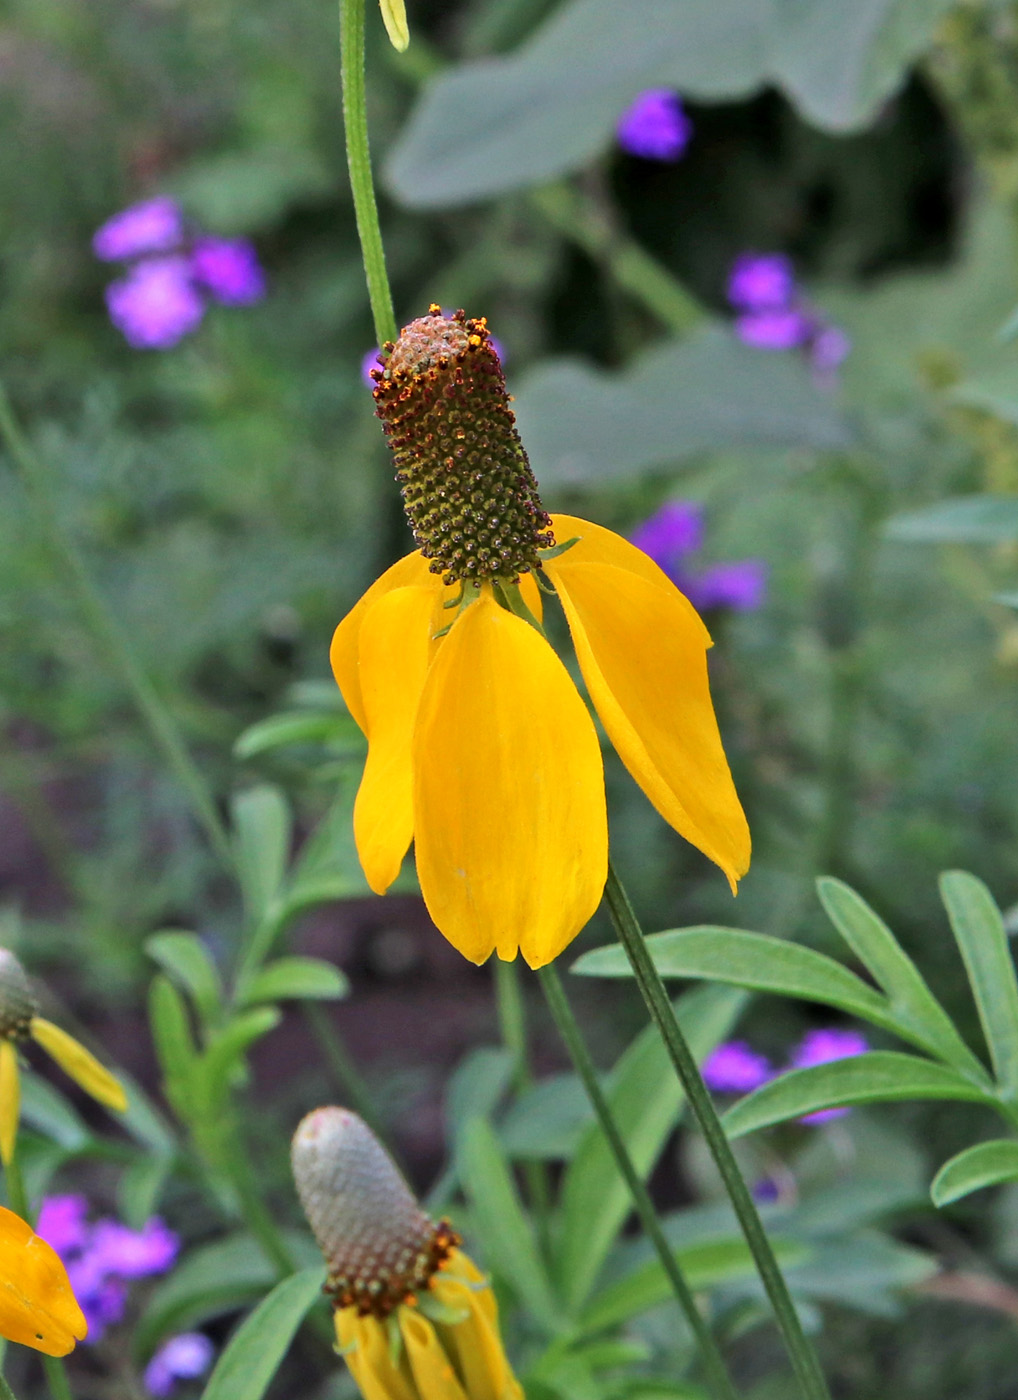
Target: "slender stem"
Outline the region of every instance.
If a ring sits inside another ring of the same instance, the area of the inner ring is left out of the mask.
[[[378,1137],[385,1140],[388,1136],[381,1125],[375,1112],[368,1086],[356,1065],[338,1030],[320,1003],[313,1000],[301,1001],[301,1010],[323,1054],[331,1072],[349,1099],[350,1105]]]
[[[187,794],[216,851],[228,865],[232,862],[229,838],[203,778],[155,687],[137,662],[125,634],[109,610],[71,534],[64,528],[47,469],[20,429],[4,387],[0,383],[0,434],[19,470],[57,563],[63,570],[85,620],[105,648],[175,776]]]
[[[255,1238],[268,1262],[277,1269],[281,1278],[294,1273],[295,1265],[292,1255],[281,1235],[276,1221],[262,1199],[252,1175],[250,1156],[246,1153],[234,1121],[227,1125],[223,1149],[224,1164],[244,1221]]]
[[[371,169],[366,109],[364,0],[340,0],[341,77],[348,166],[356,219],[375,330],[379,346],[396,338],[397,330],[385,259]]]
[[[17,1400],[13,1392],[5,1377],[0,1372],[0,1400]]]
[[[34,1225],[34,1216],[31,1209],[16,1149],[4,1169],[10,1208],[30,1225]],[[52,1400],[73,1400],[65,1368],[60,1358],[43,1355],[42,1360]],[[10,1394],[10,1388],[3,1382],[6,1392]],[[3,1400],[4,1391],[0,1388],[0,1400]]]
[[[750,1192],[744,1180],[687,1041],[674,1014],[669,996],[648,952],[641,929],[624,890],[613,868],[609,866],[606,897],[612,920],[629,959],[639,990],[663,1039],[690,1106],[712,1154],[754,1260],[804,1396],[811,1400],[831,1400],[815,1351],[804,1332],[790,1294]]]
[[[682,1311],[694,1335],[711,1390],[719,1400],[736,1400],[737,1396],[717,1343],[698,1308],[695,1299],[663,1230],[646,1187],[638,1175],[600,1083],[596,1070],[555,968],[550,964],[538,970],[538,975],[554,1020],[584,1087],[646,1233],[652,1243]]]
[[[501,1037],[504,1046],[514,1057],[513,1081],[518,1091],[530,1087],[533,1081],[527,1053],[524,1009],[517,963],[496,958],[494,962],[496,1005]]]

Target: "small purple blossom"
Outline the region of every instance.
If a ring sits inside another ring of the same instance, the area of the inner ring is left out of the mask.
[[[44,1198],[34,1231],[49,1244],[61,1257],[83,1247],[89,1230],[86,1220],[88,1207],[86,1198],[78,1193]]]
[[[264,298],[266,288],[265,277],[253,244],[244,239],[225,239],[209,236],[203,236],[195,240],[191,254],[192,273],[196,281],[205,287],[215,299],[225,305],[250,305]]]
[[[94,1257],[98,1258],[106,1272],[125,1278],[135,1278],[164,1272],[171,1267],[179,1250],[179,1237],[158,1217],[152,1217],[139,1232],[113,1220],[101,1220],[95,1225],[90,1244]]]
[[[786,350],[805,345],[809,341],[812,326],[808,317],[799,308],[791,308],[749,312],[739,315],[735,323],[737,336],[746,344],[755,348],[771,350]]]
[[[826,325],[817,330],[810,343],[809,356],[814,378],[821,387],[835,383],[838,369],[851,350],[852,343],[850,337],[839,327],[832,325]]]
[[[773,1204],[780,1200],[781,1190],[777,1182],[773,1178],[763,1177],[753,1184],[752,1193],[754,1200],[761,1204]]]
[[[106,221],[95,233],[92,244],[95,255],[103,261],[125,260],[156,253],[165,253],[178,247],[184,238],[184,223],[182,211],[176,202],[167,196],[160,196],[128,207]]]
[[[775,310],[787,308],[795,297],[797,292],[792,262],[786,255],[745,253],[736,258],[730,270],[727,293],[730,304],[739,311],[754,312]]]
[[[689,557],[700,549],[704,535],[703,510],[697,502],[672,501],[666,503],[634,531],[630,540],[654,561],[700,611],[729,607],[737,611],[754,610],[762,604],[766,590],[767,568],[761,560],[747,560],[709,566],[700,570],[690,566]]]
[[[683,108],[678,94],[670,88],[655,88],[642,92],[619,118],[616,129],[617,142],[628,153],[646,159],[669,162],[677,160],[685,151],[693,132],[692,123]]]
[[[753,1050],[745,1041],[734,1040],[718,1045],[703,1064],[702,1073],[705,1084],[714,1092],[735,1093],[749,1092],[768,1082],[773,1073],[769,1060],[763,1055]]]
[[[864,1035],[854,1030],[835,1028],[819,1028],[807,1032],[792,1056],[791,1067],[798,1069],[808,1068],[868,1052],[870,1047]],[[816,1124],[845,1116],[851,1110],[846,1107],[838,1107],[818,1111],[804,1116],[799,1120],[806,1124]]]
[[[199,1378],[209,1369],[214,1353],[214,1346],[210,1339],[202,1333],[192,1332],[173,1336],[153,1355],[144,1372],[144,1382],[151,1395],[161,1398],[170,1395],[175,1388],[178,1381]]]
[[[193,283],[189,260],[181,254],[143,260],[133,266],[126,276],[107,287],[105,295],[111,321],[123,334],[131,346],[137,349],[168,349],[200,325],[206,305]]]

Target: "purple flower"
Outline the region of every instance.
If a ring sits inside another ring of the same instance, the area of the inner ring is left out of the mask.
[[[105,295],[111,320],[135,349],[168,349],[198,327],[204,315],[205,303],[192,282],[190,261],[181,254],[144,260],[133,266],[126,276],[107,287]]]
[[[619,118],[616,129],[618,144],[630,154],[647,159],[662,161],[675,161],[682,155],[692,136],[693,128],[676,92],[668,88],[654,88],[641,93]]]
[[[745,1041],[735,1040],[718,1045],[703,1064],[702,1073],[705,1084],[715,1092],[745,1093],[758,1088],[772,1077],[772,1068],[767,1058],[753,1050]]]
[[[790,1066],[800,1069],[812,1067],[867,1052],[870,1047],[865,1037],[858,1031],[835,1028],[819,1028],[806,1033],[793,1055]],[[851,1110],[845,1107],[822,1110],[803,1116],[800,1121],[807,1124],[816,1124],[845,1116]]]
[[[771,1204],[776,1202],[780,1199],[781,1191],[777,1182],[773,1178],[765,1177],[754,1183],[752,1190],[753,1197],[759,1204]]]
[[[803,346],[809,341],[812,329],[810,318],[797,308],[793,308],[747,312],[736,317],[735,326],[737,335],[746,344],[758,349],[785,350]]]
[[[124,1278],[134,1278],[165,1272],[173,1263],[179,1250],[179,1237],[158,1217],[152,1217],[139,1232],[113,1220],[101,1220],[95,1225],[90,1243],[92,1255],[106,1272]]]
[[[204,235],[195,241],[191,256],[193,277],[205,286],[215,299],[226,305],[250,305],[264,297],[266,288],[265,277],[253,245],[246,239],[225,239]]]
[[[851,349],[851,341],[848,335],[839,327],[832,325],[818,327],[809,345],[810,362],[816,379],[822,383],[830,382]]]
[[[42,1238],[62,1257],[82,1248],[86,1240],[89,1228],[86,1222],[87,1202],[83,1195],[69,1194],[44,1198],[39,1213],[35,1231]]]
[[[767,567],[762,560],[749,559],[732,563],[710,566],[697,576],[685,579],[684,591],[699,612],[717,608],[729,608],[735,611],[753,611],[761,606],[766,595]]]
[[[637,528],[630,540],[671,576],[678,568],[683,557],[701,547],[704,532],[702,507],[697,502],[673,501],[666,503],[651,517]]]
[[[150,1394],[156,1397],[169,1396],[175,1388],[178,1380],[194,1379],[203,1375],[211,1363],[215,1348],[210,1339],[202,1333],[192,1332],[171,1337],[153,1356],[144,1371],[144,1382]]]
[[[739,311],[752,312],[787,309],[796,297],[797,291],[791,260],[785,254],[766,254],[744,253],[736,258],[730,271],[727,293],[730,304]]]
[[[182,212],[178,204],[168,196],[161,196],[130,206],[109,219],[95,233],[92,246],[96,256],[105,261],[129,259],[149,254],[166,252],[179,246],[184,234],[184,225]]]

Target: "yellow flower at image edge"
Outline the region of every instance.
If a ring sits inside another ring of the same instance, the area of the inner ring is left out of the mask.
[[[0,1337],[28,1346],[52,1356],[65,1356],[87,1333],[86,1321],[74,1296],[64,1265],[48,1243],[35,1234],[27,1223],[12,1211],[0,1206]]]
[[[337,1344],[365,1400],[523,1400],[523,1392],[508,1363],[499,1334],[497,1306],[489,1283],[464,1252],[447,1222],[434,1223],[421,1208],[390,1157],[361,1118],[348,1110],[330,1105],[308,1114],[292,1139],[292,1166],[299,1197],[329,1269],[325,1290],[333,1301]]]
[[[18,958],[8,949],[0,947],[0,1159],[5,1164],[13,1158],[20,1112],[20,1081],[18,1046],[31,1039],[42,1047],[79,1086],[107,1108],[122,1112],[128,1107],[123,1085],[85,1047],[61,1028],[36,1014],[38,1007],[26,974]]]
[[[370,887],[383,894],[396,876],[412,840],[423,897],[436,926],[468,958],[480,964],[493,952],[540,967],[555,958],[591,917],[604,891],[608,850],[603,768],[598,737],[584,702],[553,648],[522,611],[541,621],[541,572],[563,607],[588,695],[619,757],[666,822],[722,868],[733,888],[750,863],[750,835],[729,771],[711,702],[706,656],[711,640],[695,609],[653,561],[615,533],[576,517],[545,514],[508,403],[502,371],[484,322],[443,316],[436,307],[385,347],[374,391],[419,549],[396,563],[367,591],[335,631],[330,660],[348,708],[368,739],[368,755],[353,817],[358,853]]]

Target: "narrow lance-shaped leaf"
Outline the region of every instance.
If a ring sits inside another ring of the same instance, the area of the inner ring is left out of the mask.
[[[204,1391],[203,1400],[261,1400],[287,1351],[298,1328],[320,1295],[325,1278],[325,1269],[318,1267],[301,1271],[278,1284],[234,1333],[217,1362]]]
[[[1018,1098],[1018,983],[1007,937],[999,910],[985,885],[969,873],[955,871],[943,874],[940,883],[941,893],[966,969],[996,1074],[1005,1097]]]
[[[152,935],[145,940],[145,950],[170,976],[190,992],[206,1024],[213,1024],[219,1015],[221,1000],[221,985],[218,972],[208,951],[196,934],[187,931],[165,930]]]
[[[930,1192],[934,1204],[941,1207],[985,1187],[1018,1180],[1018,1141],[1011,1139],[1000,1139],[980,1143],[954,1156],[943,1165],[932,1182]]]
[[[737,1138],[755,1130],[832,1107],[850,1106],[873,1102],[924,1099],[959,1100],[998,1105],[996,1097],[948,1067],[915,1056],[892,1052],[873,1051],[813,1067],[789,1072],[743,1098],[724,1115],[723,1123],[730,1138]]]
[[[286,871],[291,837],[291,816],[286,798],[278,788],[267,784],[262,784],[235,795],[232,805],[236,853],[245,906],[250,919],[257,921],[262,919],[281,888]]]

